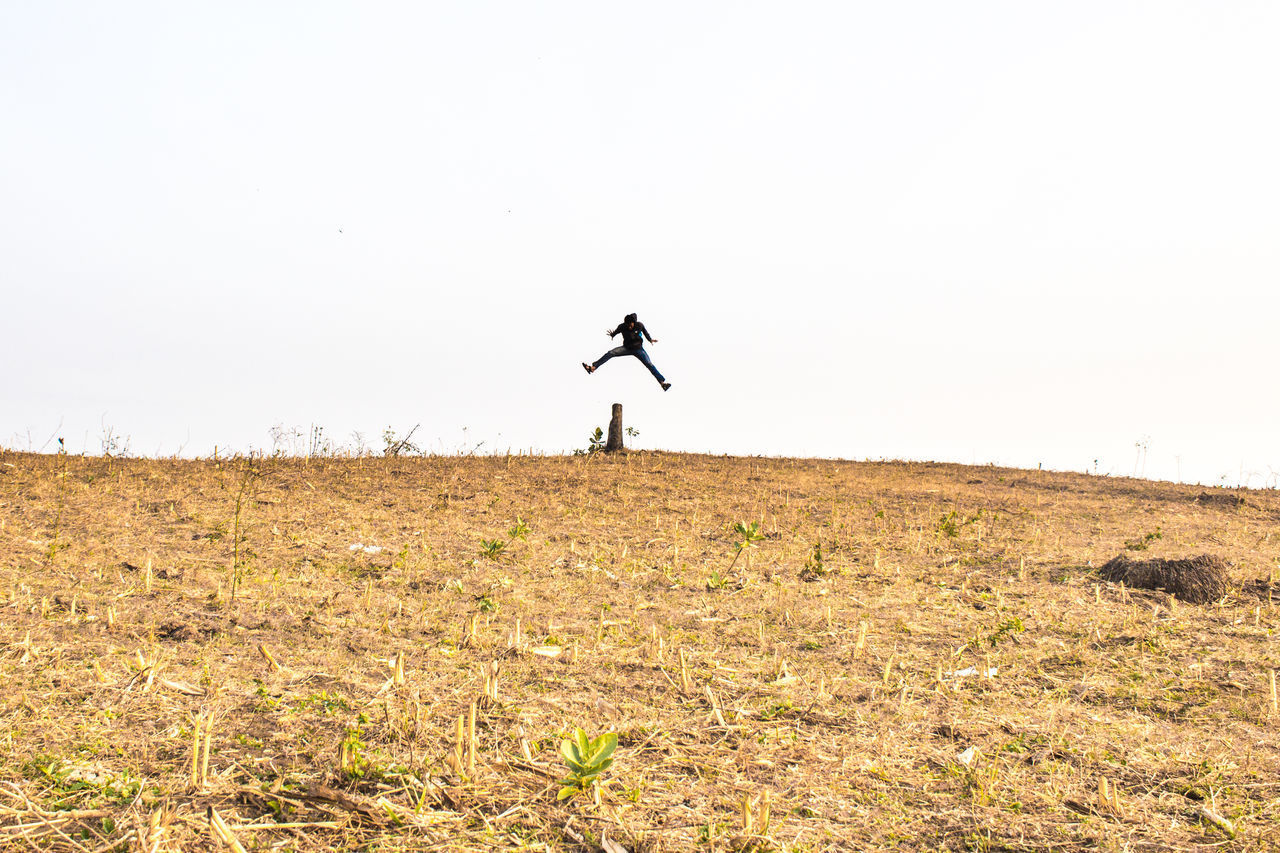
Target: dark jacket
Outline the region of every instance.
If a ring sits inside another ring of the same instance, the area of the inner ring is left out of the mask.
[[[623,346],[629,350],[639,350],[643,348],[642,336],[650,342],[654,341],[642,322],[636,321],[630,325],[630,329],[626,323],[621,324],[611,333],[611,337],[615,336],[620,333],[623,335]]]

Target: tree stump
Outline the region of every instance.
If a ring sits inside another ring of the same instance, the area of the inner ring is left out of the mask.
[[[624,450],[622,416],[622,404],[615,402],[612,406],[612,412],[605,449],[606,452],[614,452]]]

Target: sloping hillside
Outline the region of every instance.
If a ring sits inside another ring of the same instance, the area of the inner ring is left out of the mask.
[[[934,464],[866,463],[633,453],[619,456],[344,459],[126,460],[3,453],[0,473],[0,847],[63,850],[204,849],[234,840],[248,849],[816,850],[873,848],[1015,850],[1257,849],[1280,846],[1280,718],[1275,691],[1279,496],[1080,475]],[[1205,606],[1100,580],[1095,569],[1114,556],[1183,558],[1208,553],[1230,564],[1228,596]],[[568,771],[559,747],[575,731],[618,735],[614,762],[594,784],[557,799]]]

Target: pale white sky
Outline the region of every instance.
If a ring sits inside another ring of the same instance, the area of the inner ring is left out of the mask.
[[[322,425],[340,443],[357,430],[377,449],[383,427],[413,427],[427,450],[581,447],[619,401],[640,447],[746,454],[929,459],[1087,470],[1217,483],[1275,484],[1280,473],[1273,330],[1280,315],[1280,109],[1280,5],[1272,2],[532,3],[7,3],[0,11],[0,277],[8,329],[1,338],[0,445],[38,449],[59,433],[72,451],[98,452],[107,426],[144,455],[271,447],[270,427]],[[674,385],[665,395],[635,359],[614,361],[589,378],[579,366],[611,345],[602,333],[635,310],[660,340],[649,352]]]

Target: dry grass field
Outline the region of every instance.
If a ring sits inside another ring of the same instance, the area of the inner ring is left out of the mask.
[[[605,456],[147,460],[0,453],[0,848],[7,850],[385,850],[717,851],[927,850],[1280,850],[1280,721],[1275,690],[1280,495],[992,467],[716,457],[643,452]],[[1227,595],[1203,605],[1105,580],[1099,569],[1113,557],[1187,559],[1206,553],[1230,566]],[[575,792],[560,747],[579,727],[590,737],[616,733],[615,763]]]

